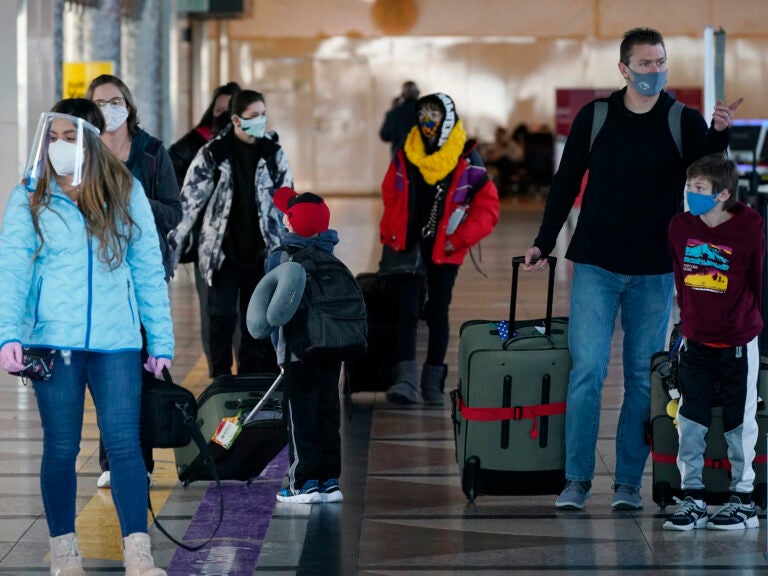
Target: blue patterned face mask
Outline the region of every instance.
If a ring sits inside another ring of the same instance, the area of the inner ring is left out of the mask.
[[[422,134],[425,138],[429,139],[434,138],[437,134],[437,130],[440,123],[430,118],[426,118],[419,121],[419,127]]]
[[[629,68],[634,77],[632,85],[638,93],[644,96],[653,96],[660,93],[667,81],[667,71],[643,73],[639,73]]]
[[[700,194],[686,189],[686,198],[691,214],[697,216],[704,214],[708,212],[717,205],[718,201],[717,198],[717,194]]]

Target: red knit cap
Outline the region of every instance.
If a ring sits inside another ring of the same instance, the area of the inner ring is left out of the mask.
[[[275,206],[282,212],[287,215],[291,228],[300,236],[309,237],[329,229],[330,212],[323,199],[319,196],[309,192],[298,194],[292,189],[288,187],[282,187],[275,192],[273,199]]]

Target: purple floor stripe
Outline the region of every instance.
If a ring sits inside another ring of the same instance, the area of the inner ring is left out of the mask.
[[[226,574],[230,576],[251,576],[255,568],[263,540],[268,528],[276,501],[275,497],[289,464],[287,449],[283,449],[250,485],[240,482],[226,482],[222,484],[224,500],[224,514],[222,523],[214,540],[204,548],[196,552],[190,552],[181,548],[177,549],[167,570],[169,576],[201,576],[207,574]],[[188,528],[183,541],[190,544],[209,538],[219,518],[219,491],[212,482],[202,499]]]

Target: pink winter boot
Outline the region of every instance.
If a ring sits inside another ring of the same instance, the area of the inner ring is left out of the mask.
[[[136,532],[123,539],[124,557],[124,565],[126,569],[125,576],[167,576],[167,572],[160,568],[155,567],[154,559],[151,554],[151,544],[149,534]]]
[[[69,533],[57,537],[49,538],[50,546],[50,556],[51,560],[50,571],[51,576],[86,576],[86,572],[82,568],[82,557],[78,545],[75,533]]]

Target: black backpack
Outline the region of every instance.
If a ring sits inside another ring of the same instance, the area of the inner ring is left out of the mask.
[[[284,327],[284,336],[289,350],[304,362],[315,363],[330,361],[340,361],[364,357],[367,347],[367,314],[362,292],[354,277],[346,266],[332,254],[314,246],[302,248],[288,246],[284,248],[290,255],[290,260],[303,264],[307,277],[305,287],[299,307],[293,317]]]

